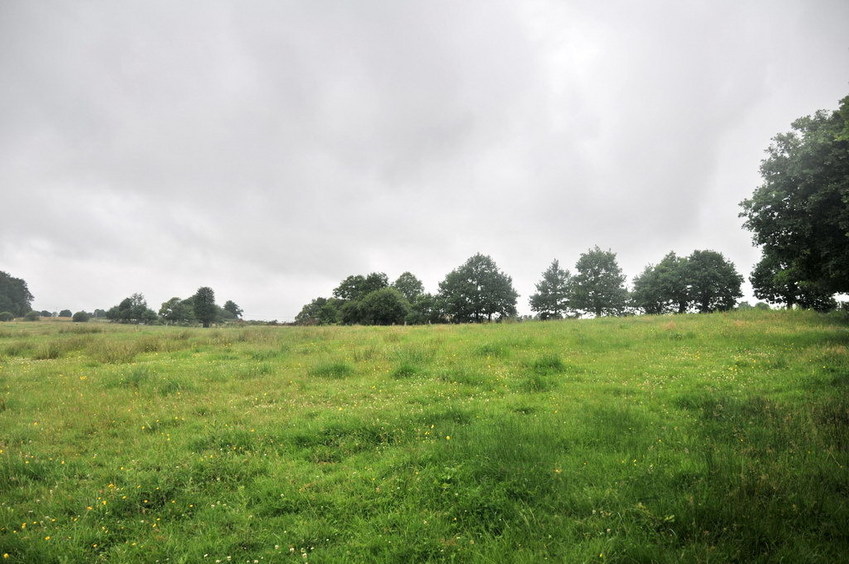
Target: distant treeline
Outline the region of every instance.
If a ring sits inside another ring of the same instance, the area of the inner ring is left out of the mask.
[[[108,310],[96,309],[92,312],[80,311],[73,313],[68,309],[57,312],[31,310],[30,305],[33,299],[24,280],[9,276],[6,272],[0,272],[0,321],[10,321],[15,318],[22,318],[29,321],[34,321],[44,318],[70,318],[75,322],[86,322],[93,318],[102,319],[120,323],[171,324],[187,325],[200,324],[207,327],[214,323],[221,323],[241,320],[243,311],[236,303],[230,300],[226,301],[223,307],[216,305],[214,291],[208,287],[201,287],[192,297],[184,298],[174,297],[162,304],[158,313],[149,308],[143,295],[139,293],[133,294]]]
[[[716,251],[696,251],[688,257],[678,257],[671,252],[657,265],[649,265],[634,281],[633,290],[626,289],[624,276],[613,252],[596,246],[580,256],[575,266],[575,275],[561,268],[555,259],[543,274],[528,302],[537,319],[558,319],[588,315],[597,316],[721,311],[733,308],[741,294],[742,278],[731,263]],[[501,271],[491,257],[478,253],[446,275],[435,294],[425,292],[422,282],[410,272],[405,272],[391,284],[385,273],[347,276],[333,291],[331,297],[319,297],[304,306],[296,318],[296,323],[305,325],[352,324],[379,325],[439,323],[461,323],[504,320],[516,317],[518,293],[514,290],[511,277]]]

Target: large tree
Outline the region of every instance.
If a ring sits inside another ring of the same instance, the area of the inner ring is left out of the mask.
[[[147,307],[147,303],[144,297],[141,293],[136,293],[124,299],[117,305],[109,309],[106,313],[106,318],[112,321],[116,321],[122,323],[150,323],[157,320],[157,316],[155,312]]]
[[[435,296],[428,293],[422,293],[415,298],[411,304],[411,309],[406,319],[406,323],[413,325],[422,324],[441,323],[445,322],[443,314],[442,300],[439,296]]]
[[[184,300],[178,297],[173,297],[169,301],[163,302],[159,311],[159,316],[168,323],[188,324],[195,322],[194,308],[193,303],[189,300]]]
[[[849,95],[841,100],[839,110],[831,112],[823,110],[792,122],[792,131],[775,136],[760,167],[763,184],[755,190],[751,198],[741,202],[744,226],[753,232],[754,243],[763,247],[764,261],[753,275],[755,292],[793,300],[795,290],[786,288],[786,284],[807,284],[818,293],[825,292],[829,294],[849,292]]]
[[[336,298],[329,298],[319,297],[304,306],[295,319],[295,323],[302,325],[329,325],[338,323],[340,320],[340,309],[343,302]]]
[[[710,250],[696,250],[688,257],[686,270],[691,299],[694,306],[701,313],[731,310],[736,304],[737,298],[742,297],[741,286],[743,279],[731,262],[725,259],[721,253]]]
[[[756,297],[774,304],[784,304],[788,309],[797,305],[804,308],[820,311],[830,311],[837,305],[832,292],[822,287],[819,283],[802,280],[796,271],[794,266],[778,259],[766,251],[761,259],[754,268],[749,279],[751,283]]]
[[[424,291],[424,286],[420,280],[410,272],[403,272],[391,285],[396,289],[412,304]]]
[[[410,304],[401,292],[391,286],[371,292],[358,302],[359,323],[367,325],[399,325],[404,323],[407,316],[410,312]]]
[[[355,301],[360,299],[372,292],[389,286],[388,278],[385,273],[375,272],[365,276],[361,275],[353,275],[349,276],[342,281],[338,287],[333,290],[333,297],[345,301]]]
[[[445,312],[453,322],[480,322],[486,320],[492,321],[494,315],[500,318],[515,315],[518,295],[512,285],[512,278],[500,271],[491,257],[478,253],[471,257],[462,265],[449,273],[439,285],[440,295]]]
[[[577,310],[597,316],[620,315],[625,312],[628,299],[628,292],[624,285],[626,278],[618,264],[615,253],[609,250],[605,252],[596,246],[580,256],[576,264],[576,273],[572,280],[572,307]]]
[[[11,276],[5,272],[0,272],[0,312],[7,312],[11,313],[15,316],[23,316],[31,310],[31,303],[34,298],[30,292],[25,281]]]
[[[542,275],[542,279],[536,285],[537,292],[529,297],[531,310],[539,314],[540,319],[561,319],[569,309],[570,286],[571,278],[569,271],[560,268],[558,260],[554,259],[550,266]]]
[[[195,317],[202,323],[203,327],[208,328],[216,319],[218,315],[218,308],[215,301],[214,291],[208,287],[200,287],[192,299]]]
[[[687,259],[670,252],[656,265],[648,265],[641,274],[634,279],[633,290],[631,296],[632,304],[647,314],[660,314],[672,312],[685,313],[689,305],[689,289],[687,277]]]
[[[241,319],[243,314],[243,310],[236,303],[231,300],[227,300],[222,308],[231,315],[235,319]]]

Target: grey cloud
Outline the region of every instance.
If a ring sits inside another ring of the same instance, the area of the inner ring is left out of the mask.
[[[555,256],[567,266],[594,243],[615,250],[630,277],[671,249],[686,254],[695,248],[715,248],[728,254],[746,274],[756,256],[737,219],[737,204],[757,186],[757,164],[769,139],[800,115],[837,104],[847,87],[849,7],[838,1],[686,4],[658,0],[647,4],[537,1],[517,2],[182,2],[2,3],[0,17],[0,181],[7,216],[0,226],[0,267],[28,280],[41,308],[106,307],[139,289],[155,304],[208,283],[257,318],[292,319],[302,304],[329,291],[347,274],[380,270],[394,276],[411,269],[433,290],[443,276],[477,250],[491,254],[514,279],[523,307],[541,272]],[[94,267],[97,282],[85,282]]]

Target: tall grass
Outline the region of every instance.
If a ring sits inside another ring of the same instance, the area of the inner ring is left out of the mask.
[[[96,326],[94,331],[69,331],[66,324],[5,324],[0,335],[0,552],[5,562],[405,561],[840,562],[849,549],[849,438],[849,332],[843,319],[802,312],[754,311],[727,314],[449,327],[222,328],[209,331],[193,328]]]

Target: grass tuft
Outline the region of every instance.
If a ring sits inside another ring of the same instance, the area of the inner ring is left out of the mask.
[[[566,370],[566,366],[558,356],[551,354],[546,354],[536,359],[531,365],[531,367],[534,373],[542,376],[561,373]]]
[[[334,379],[342,379],[354,374],[354,369],[350,363],[344,361],[334,360],[320,362],[311,367],[309,371],[310,375],[323,378]]]
[[[421,372],[421,370],[417,365],[405,362],[395,367],[391,372],[391,377],[397,379],[404,379],[411,378],[415,376]]]

